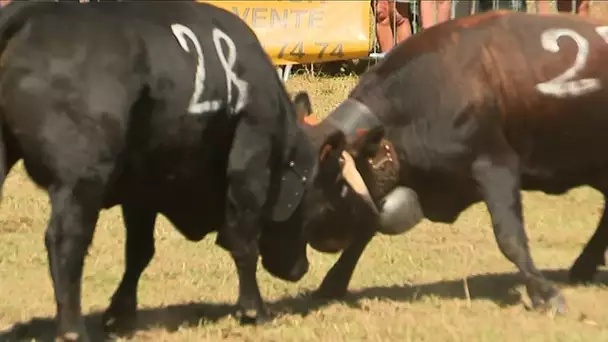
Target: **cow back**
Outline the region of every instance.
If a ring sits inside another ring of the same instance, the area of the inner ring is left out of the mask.
[[[57,42],[56,48],[67,42],[70,46],[82,46],[90,60],[78,62],[100,74],[106,65],[90,62],[111,56],[121,62],[132,61],[132,72],[145,78],[141,84],[140,100],[129,113],[123,113],[129,126],[128,147],[121,183],[144,193],[140,196],[157,204],[178,207],[175,197],[182,192],[193,193],[208,189],[210,199],[218,198],[226,187],[228,156],[236,139],[235,130],[239,123],[246,122],[272,141],[270,170],[273,189],[270,202],[294,204],[280,213],[283,218],[291,215],[300,198],[281,201],[282,175],[289,166],[290,158],[299,158],[301,165],[296,166],[301,170],[312,170],[317,159],[312,157],[314,149],[298,125],[292,103],[268,56],[247,24],[231,12],[205,3],[176,1],[172,2],[104,2],[83,4],[53,3],[10,4],[0,13],[0,27],[12,28],[15,23],[35,22],[38,27],[46,27],[44,42]],[[289,187],[301,197],[303,184],[299,176],[296,185]],[[73,27],[62,36],[59,31],[50,29],[54,24],[60,28]],[[154,196],[160,192],[167,196]],[[5,36],[10,32],[3,30]]]

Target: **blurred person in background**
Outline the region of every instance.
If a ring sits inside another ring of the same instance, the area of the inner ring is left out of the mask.
[[[525,12],[526,10],[526,0],[479,0],[478,2],[479,4],[477,8],[479,12],[480,11],[504,10],[520,11]]]
[[[393,48],[395,41],[398,43],[406,39],[412,35],[412,27],[411,22],[412,14],[410,9],[412,1],[418,1],[419,3],[422,28],[425,29],[439,23],[449,20],[451,16],[451,6],[452,0],[413,0],[407,1],[403,0],[396,2],[393,0],[372,0],[372,5],[376,20],[376,30],[378,42],[382,52],[388,52]],[[395,32],[392,31],[395,26]]]
[[[589,0],[556,0],[558,12],[569,12],[577,14],[583,16],[589,16]],[[536,0],[538,12],[545,14],[550,13],[554,13],[552,1],[548,0]],[[574,4],[574,12],[573,9],[573,2]]]
[[[506,10],[526,12],[527,11],[526,0],[468,0],[466,1],[462,0],[455,3],[455,17],[459,18],[482,12],[497,10]]]

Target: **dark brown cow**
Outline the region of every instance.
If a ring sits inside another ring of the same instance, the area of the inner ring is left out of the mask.
[[[559,312],[565,310],[565,302],[558,289],[542,275],[532,260],[522,217],[520,189],[539,190],[549,194],[562,194],[574,187],[588,185],[608,196],[608,156],[600,152],[608,143],[608,69],[605,62],[608,57],[608,27],[599,22],[567,15],[538,15],[499,11],[456,20],[433,27],[399,45],[381,62],[365,74],[346,100],[324,121],[352,117],[372,117],[377,120],[343,124],[353,138],[357,129],[368,130],[354,141],[352,156],[373,157],[387,148],[395,149],[398,164],[389,162],[400,174],[392,180],[415,191],[425,217],[436,222],[454,223],[459,214],[475,202],[484,201],[490,213],[496,238],[501,251],[523,275],[529,296],[535,305],[549,306]],[[338,242],[329,246],[311,241],[313,248],[333,252],[346,247],[342,255],[325,279],[319,290],[320,294],[335,297],[345,293],[357,261],[375,232],[372,219],[350,214],[352,228],[337,235]],[[591,280],[602,260],[608,241],[608,215],[604,213],[597,230],[570,271],[572,280]],[[358,165],[372,192],[378,186],[374,164]],[[325,231],[318,240],[326,239],[329,232]]]

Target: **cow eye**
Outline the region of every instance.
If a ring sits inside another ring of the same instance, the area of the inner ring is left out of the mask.
[[[343,185],[342,188],[340,195],[341,198],[345,198],[347,196],[349,188],[345,185]]]

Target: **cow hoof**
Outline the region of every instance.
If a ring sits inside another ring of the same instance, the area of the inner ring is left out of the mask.
[[[566,314],[567,310],[566,301],[561,293],[557,293],[547,300],[541,301],[537,301],[533,300],[534,307],[536,310],[550,314],[552,316],[558,315],[562,315]]]
[[[239,311],[239,320],[241,325],[263,325],[272,321],[275,316],[268,310],[259,311],[255,310],[250,310],[246,311]]]
[[[102,320],[102,325],[105,333],[112,333],[116,334],[123,335],[129,334],[135,330],[136,326],[136,310],[122,306],[118,305],[111,305],[106,311],[103,315]]]

